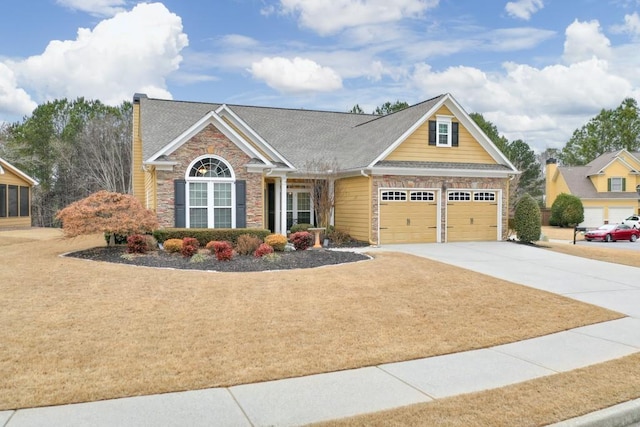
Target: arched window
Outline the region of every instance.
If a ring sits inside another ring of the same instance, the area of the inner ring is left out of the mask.
[[[211,157],[207,157],[196,161],[190,168],[189,177],[210,178],[231,178],[232,176],[230,168],[222,159]]]
[[[225,160],[216,156],[203,156],[196,159],[187,170],[186,178],[187,184],[187,228],[235,228],[235,178],[233,170]]]

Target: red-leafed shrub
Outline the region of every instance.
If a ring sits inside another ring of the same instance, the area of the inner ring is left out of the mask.
[[[233,248],[230,242],[224,241],[210,241],[205,247],[210,250],[216,257],[220,261],[230,261],[233,257],[234,253]]]
[[[181,254],[185,257],[190,257],[198,252],[199,244],[197,239],[189,237],[185,237],[182,241],[182,245]]]
[[[274,253],[274,251],[273,247],[266,243],[263,243],[259,245],[259,247],[255,250],[254,255],[256,257],[262,257],[265,255],[269,254]]]
[[[312,246],[314,240],[313,236],[310,232],[304,231],[293,233],[289,236],[289,240],[294,246],[295,250],[305,250]]]
[[[135,234],[127,237],[127,253],[135,253],[144,254],[149,250],[148,243],[146,236],[139,234]]]
[[[164,250],[169,253],[177,253],[181,252],[183,244],[183,240],[181,239],[168,239],[164,241],[163,246]]]

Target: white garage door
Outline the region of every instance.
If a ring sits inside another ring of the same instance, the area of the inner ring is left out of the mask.
[[[632,215],[634,215],[635,212],[633,207],[610,207],[608,210],[608,223],[619,223],[623,220]]]
[[[603,211],[605,210],[601,207],[585,207],[584,210],[584,221],[580,225],[581,227],[596,228],[604,223],[604,216]]]

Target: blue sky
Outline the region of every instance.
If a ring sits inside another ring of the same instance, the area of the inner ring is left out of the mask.
[[[126,0],[29,0],[27,9],[25,0],[3,0],[0,28],[0,123],[19,120],[41,103],[58,98],[83,97],[117,105],[139,91],[153,97],[181,100],[346,111],[357,103],[368,113],[386,101],[402,100],[412,104],[449,91],[468,112],[480,112],[510,139],[521,138],[539,151],[549,147],[562,147],[574,131],[603,108],[614,108],[626,97],[640,98],[640,0],[223,0],[196,2],[181,0],[142,3]]]

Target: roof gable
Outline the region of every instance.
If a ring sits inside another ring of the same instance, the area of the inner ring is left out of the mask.
[[[228,138],[246,154],[252,158],[257,158],[267,165],[272,165],[272,162],[268,159],[254,147],[250,144],[220,117],[215,111],[211,111],[171,141],[161,149],[152,155],[147,161],[149,163],[158,161],[163,156],[169,155],[175,151],[208,126],[213,125]]]
[[[5,160],[0,157],[0,175],[4,174],[8,171],[18,176],[26,181],[32,185],[37,185],[38,181],[32,178],[22,171]]]
[[[609,169],[616,163],[620,164],[631,173],[639,173],[640,165],[640,161],[626,150],[623,149],[618,151],[605,153],[599,156],[586,165],[588,168],[586,176],[590,176],[606,174],[607,169]]]
[[[495,162],[506,166],[514,172],[516,172],[516,168],[484,133],[473,120],[455,100],[449,93],[439,96],[436,102],[413,123],[375,159],[369,166],[372,167],[377,163],[384,160],[415,132],[431,118],[444,106],[449,109],[455,117],[469,132],[472,136]]]

